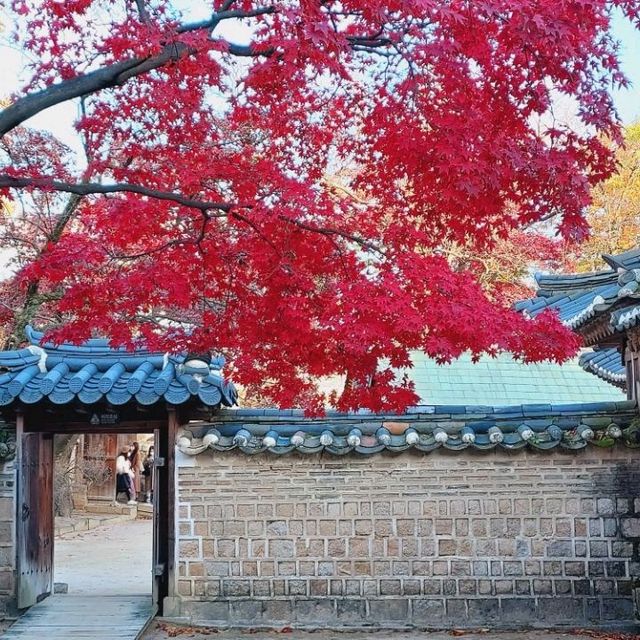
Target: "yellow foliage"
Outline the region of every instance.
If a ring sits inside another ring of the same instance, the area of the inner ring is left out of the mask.
[[[576,265],[577,271],[590,271],[602,268],[601,256],[603,253],[616,254],[640,245],[640,121],[627,127],[625,131],[625,146],[618,149],[616,154],[619,167],[618,172],[593,190],[593,203],[588,212],[587,217],[591,227],[591,237],[579,247]]]
[[[0,196],[0,215],[8,215],[8,216],[12,215],[15,210],[14,204],[5,198]]]

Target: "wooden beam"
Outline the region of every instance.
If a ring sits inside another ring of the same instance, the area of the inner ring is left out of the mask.
[[[63,434],[68,433],[92,433],[100,434],[123,433],[131,434],[140,433],[152,433],[157,429],[164,428],[167,421],[159,420],[151,420],[129,421],[130,420],[116,424],[110,425],[93,425],[87,422],[59,422],[55,421],[39,422],[29,421],[28,427],[25,428],[25,432],[57,433]]]

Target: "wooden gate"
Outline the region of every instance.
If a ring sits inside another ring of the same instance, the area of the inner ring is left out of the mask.
[[[49,595],[52,591],[53,575],[53,440],[52,434],[40,433],[26,433],[21,436],[20,472],[18,480],[17,547],[18,593],[18,608],[29,607]]]

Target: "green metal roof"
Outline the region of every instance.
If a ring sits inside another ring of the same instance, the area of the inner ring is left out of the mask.
[[[413,352],[412,357],[415,367],[407,372],[414,383],[422,405],[447,405],[452,404],[497,406],[502,405],[529,404],[587,403],[606,401],[619,401],[627,398],[624,392],[582,369],[577,358],[560,365],[554,363],[524,364],[515,360],[509,354],[502,354],[494,358],[482,357],[478,363],[473,363],[469,355],[464,355],[450,364],[440,365],[420,352]]]

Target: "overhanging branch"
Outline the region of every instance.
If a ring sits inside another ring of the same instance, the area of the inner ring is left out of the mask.
[[[32,188],[70,193],[81,196],[122,193],[132,193],[160,200],[171,201],[186,207],[197,209],[201,211],[208,211],[217,210],[223,215],[229,212],[235,205],[223,202],[208,201],[190,198],[178,193],[154,189],[138,185],[126,183],[103,184],[97,183],[70,183],[54,180],[27,177],[21,178],[4,175],[0,175],[0,188]]]
[[[48,108],[73,99],[89,95],[104,89],[122,85],[131,78],[145,74],[196,52],[194,48],[178,41],[169,43],[156,55],[143,58],[139,57],[111,64],[99,69],[51,85],[41,91],[28,94],[17,100],[8,107],[0,111],[0,138],[30,118]],[[211,31],[223,20],[233,18],[254,17],[274,12],[274,7],[265,7],[247,11],[223,11],[216,13],[208,20],[196,23],[186,24],[178,28],[178,34],[202,30]],[[256,49],[250,46],[239,45],[229,42],[224,41],[229,53],[240,57],[268,56],[274,53],[272,49]]]

